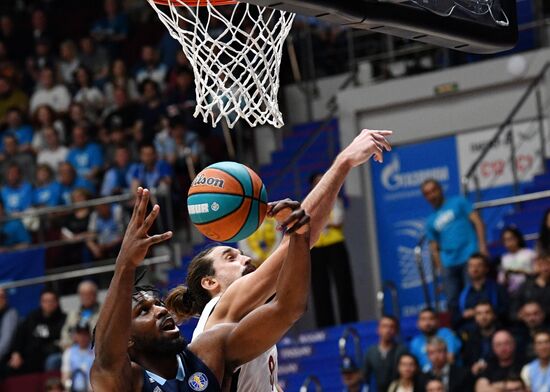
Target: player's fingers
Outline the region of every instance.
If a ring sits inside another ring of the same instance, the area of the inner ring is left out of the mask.
[[[148,238],[147,238],[146,242],[148,246],[150,246],[167,240],[171,238],[173,234],[171,230],[162,234],[155,235]]]
[[[375,144],[375,147],[376,149],[374,153],[376,158],[376,161],[381,162],[379,163],[383,162],[383,151],[381,147],[377,144]]]
[[[138,208],[140,204],[142,195],[143,189],[142,187],[138,187],[136,193],[135,201],[134,202],[134,206],[132,216],[133,219],[136,216]]]
[[[393,131],[389,130],[372,130],[371,132],[374,134],[378,134],[384,136],[389,136],[393,134]]]
[[[387,151],[391,151],[391,145],[384,136],[383,136],[379,134],[372,134],[373,138],[378,142],[378,144],[383,146]]]
[[[276,203],[276,204],[271,211],[272,215],[274,216],[276,215],[283,210],[287,208],[294,210],[300,207],[300,203],[289,199],[285,199]]]
[[[280,224],[283,228],[287,228],[292,226],[292,224],[298,221],[305,215],[305,211],[302,209],[298,209],[291,213],[287,218],[283,220]]]
[[[142,226],[143,233],[146,234],[149,230],[157,217],[159,213],[160,209],[159,205],[157,204],[156,203],[152,210],[146,218]]]
[[[137,216],[137,220],[141,225],[141,223],[145,217],[149,200],[150,192],[146,187],[145,189],[143,189],[142,195],[139,206],[138,205]]]
[[[310,218],[311,219],[309,215],[304,215],[296,224],[289,229],[287,230],[287,234],[291,234],[297,231],[302,227],[310,222]]]

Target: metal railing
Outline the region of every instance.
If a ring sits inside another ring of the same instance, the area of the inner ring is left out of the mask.
[[[391,298],[391,315],[399,319],[400,315],[398,292],[397,287],[395,283],[391,281],[385,281],[382,285],[381,289],[377,291],[377,295],[376,295],[378,307],[378,315],[380,319],[385,313],[385,304],[386,292],[389,291]]]
[[[517,155],[517,148],[513,133],[515,120],[519,113],[525,106],[530,98],[535,94],[536,110],[536,117],[541,147],[539,153],[543,164],[546,157],[544,128],[545,108],[542,101],[542,96],[541,89],[547,78],[550,67],[550,62],[545,64],[539,74],[534,78],[504,121],[498,128],[491,140],[486,144],[479,155],[467,171],[462,180],[462,189],[464,194],[469,193],[469,184],[472,179],[473,181],[478,202],[481,197],[480,183],[477,171],[481,163],[503,135],[509,143],[510,147],[509,163],[512,170],[514,194],[519,194],[519,180],[516,161]]]

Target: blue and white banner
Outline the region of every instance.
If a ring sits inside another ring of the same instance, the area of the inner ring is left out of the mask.
[[[421,281],[415,258],[414,249],[424,234],[424,222],[433,209],[423,197],[420,187],[423,181],[429,178],[434,178],[442,184],[447,195],[455,195],[460,193],[455,137],[448,137],[426,142],[396,147],[389,153],[385,154],[384,165],[372,165],[372,173],[376,214],[377,235],[382,277],[382,281],[391,281],[397,286],[402,317],[416,314],[425,304]],[[423,260],[428,282],[432,282],[431,262],[425,246]]]
[[[45,249],[34,249],[0,254],[0,282],[5,283],[34,277],[43,276],[45,273]],[[19,288],[7,289],[9,303],[12,307],[16,308],[21,316],[24,316],[32,310],[39,306],[39,298],[43,285],[33,285]]]

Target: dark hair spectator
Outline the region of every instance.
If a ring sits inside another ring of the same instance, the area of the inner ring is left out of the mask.
[[[549,386],[547,378],[550,365],[550,331],[547,329],[540,329],[534,333],[533,340],[534,350],[536,354],[536,358],[531,362],[524,366],[521,373],[521,377],[528,388],[532,391],[542,391]]]
[[[127,97],[130,101],[138,101],[139,95],[138,86],[136,82],[128,73],[125,61],[119,58],[114,60],[111,66],[109,78],[104,87],[104,93],[107,105],[116,105],[115,89],[120,88],[125,90]]]
[[[536,301],[545,309],[550,309],[550,254],[540,253],[535,260],[535,276],[528,279],[519,289],[514,299],[512,310],[513,314],[517,314],[522,305],[530,301]]]
[[[445,391],[452,392],[472,391],[474,381],[468,370],[459,365],[449,362],[449,357],[446,344],[444,340],[438,337],[434,337],[429,340],[426,348],[427,350],[427,354],[431,364],[431,369],[423,374],[426,379],[436,378],[442,380],[445,386]]]
[[[28,97],[21,89],[17,88],[9,78],[0,74],[0,124],[4,123],[6,114],[9,109],[16,107],[25,112],[28,109],[29,101]]]
[[[421,372],[419,364],[414,355],[405,353],[400,355],[397,361],[396,378],[390,385],[388,388],[388,392],[402,392],[400,391],[415,392],[421,391],[424,389],[421,381]]]
[[[71,97],[69,91],[64,85],[56,83],[55,74],[52,68],[46,67],[41,70],[39,75],[40,79],[38,86],[36,90],[31,97],[30,104],[30,109],[33,113],[40,105],[49,104],[56,112],[63,113],[67,112],[68,109],[71,102]]]
[[[62,82],[67,85],[73,83],[73,76],[80,64],[78,56],[77,48],[73,40],[67,40],[62,42],[60,46],[60,52],[59,71]]]
[[[97,46],[93,38],[89,36],[81,37],[79,44],[80,48],[79,59],[81,64],[91,70],[94,80],[99,83],[105,82],[109,71],[109,58],[105,49]]]
[[[92,339],[90,327],[88,322],[81,320],[71,331],[74,343],[64,351],[61,369],[63,383],[69,387],[71,391],[80,392],[85,392],[90,390],[90,384],[89,377],[94,358],[95,358],[91,343]]]
[[[105,99],[102,92],[93,83],[93,76],[90,70],[84,66],[80,65],[73,73],[73,81],[75,90],[74,99],[73,97],[74,102],[82,104],[85,110],[86,116],[89,119],[94,122],[98,119],[100,114],[105,106]]]
[[[509,226],[502,230],[501,238],[506,251],[501,257],[498,275],[498,282],[506,286],[509,294],[514,295],[529,276],[534,273],[534,262],[536,254],[533,250],[528,248],[521,232],[517,227]]]
[[[34,127],[34,134],[32,142],[32,146],[35,153],[39,153],[42,150],[47,147],[47,145],[44,134],[46,128],[53,128],[58,134],[58,139],[62,144],[66,139],[64,123],[59,119],[57,114],[50,105],[46,104],[37,107],[33,114],[32,122]]]

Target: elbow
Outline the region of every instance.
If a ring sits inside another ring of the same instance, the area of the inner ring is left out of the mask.
[[[280,311],[281,317],[285,317],[288,321],[289,324],[294,324],[303,316],[307,309],[307,299],[304,301],[297,301],[293,303],[286,306],[280,305],[281,310]]]

